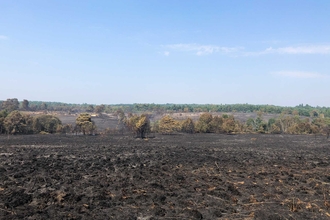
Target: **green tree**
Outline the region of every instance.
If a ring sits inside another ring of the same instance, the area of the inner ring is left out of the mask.
[[[91,115],[87,113],[82,113],[77,117],[76,122],[76,126],[78,130],[78,131],[83,132],[83,133],[85,136],[87,132],[88,133],[92,134],[96,129],[96,127],[94,123],[91,118]]]
[[[51,115],[39,115],[41,116],[36,116],[33,120],[33,129],[35,133],[45,132],[50,133],[56,133],[59,128],[61,127],[62,123],[58,117]]]
[[[254,119],[252,118],[248,118],[248,120],[246,122],[247,130],[250,132],[254,132],[256,129],[256,124]]]
[[[256,129],[257,132],[260,133],[265,133],[267,129],[267,123],[263,121],[262,117],[260,116],[258,116],[255,121]]]
[[[33,118],[29,115],[22,114],[18,111],[16,110],[14,111],[13,111],[5,118],[4,123],[5,128],[7,133],[10,134],[26,134],[33,133],[32,125],[33,121]]]
[[[269,128],[274,124],[276,123],[276,119],[274,118],[270,118],[268,121],[268,125],[267,123],[268,128]]]

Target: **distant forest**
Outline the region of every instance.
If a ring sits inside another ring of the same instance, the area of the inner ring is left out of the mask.
[[[152,104],[141,104],[137,103],[131,104],[113,104],[109,105],[101,104],[103,105],[83,104],[73,104],[57,102],[27,101],[27,100],[19,101],[15,98],[0,101],[0,110],[6,110],[10,111],[14,110],[29,111],[61,111],[71,113],[91,112],[100,113],[114,113],[120,110],[126,113],[140,113],[145,112],[168,113],[191,112],[222,112],[226,113],[231,112],[243,112],[241,113],[259,112],[271,114],[289,114],[310,117],[316,117],[321,114],[325,117],[330,117],[330,107],[320,107],[318,106],[314,107],[307,104],[306,105],[302,104],[294,107],[289,107],[270,105],[235,104]]]
[[[328,139],[330,135],[330,108],[322,107],[314,107],[307,105],[301,105],[294,107],[284,107],[268,105],[261,105],[239,104],[228,105],[168,104],[133,104],[109,105],[70,104],[55,102],[41,102],[24,100],[20,102],[16,98],[1,101],[0,106],[0,134],[26,134],[73,133],[94,134],[97,132],[97,128],[92,118],[93,114],[100,116],[105,115],[101,113],[113,113],[117,116],[119,121],[125,127],[119,130],[108,128],[101,132],[110,134],[113,133],[123,133],[125,129],[136,134],[137,137],[145,138],[150,133],[172,134],[176,132],[195,133],[224,133],[228,134],[239,133],[270,133],[277,134],[281,133],[294,134],[326,134]],[[51,113],[57,111],[73,114],[79,114],[76,119],[75,124],[63,124],[59,118]],[[172,118],[170,113],[182,113],[185,112],[203,112],[196,122],[189,117],[184,120],[179,120]],[[247,122],[242,122],[234,118],[233,114],[225,114],[230,112],[257,113],[258,118],[248,118]],[[150,117],[154,114],[158,114],[162,115],[162,119],[151,122]],[[265,120],[262,115],[267,114],[276,114],[272,118]],[[43,111],[44,114],[28,114],[32,111]],[[221,116],[211,114],[216,112],[222,112]]]

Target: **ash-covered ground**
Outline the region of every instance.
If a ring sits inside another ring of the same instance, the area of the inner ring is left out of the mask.
[[[147,140],[136,139],[129,135],[95,136],[32,135],[26,136],[0,136],[0,219],[153,219],[330,219],[330,141],[322,136],[260,135],[179,134],[177,135],[157,135]]]

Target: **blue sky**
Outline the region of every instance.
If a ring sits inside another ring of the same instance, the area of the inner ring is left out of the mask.
[[[121,103],[192,103],[231,104],[235,103],[270,104],[285,106],[294,106],[302,103],[317,106],[330,106],[330,1],[326,0],[311,1],[299,0],[250,1],[166,0],[75,1],[49,0],[0,0],[0,77],[1,81],[0,100],[11,98],[45,101],[55,101],[73,103],[112,104]]]

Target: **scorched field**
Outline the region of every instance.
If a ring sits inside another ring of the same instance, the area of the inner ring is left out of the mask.
[[[56,135],[0,136],[0,219],[143,219],[147,220],[156,219],[330,219],[330,141],[321,136],[263,135],[178,134],[176,135],[160,135],[146,140],[136,139],[131,136],[64,136]]]

